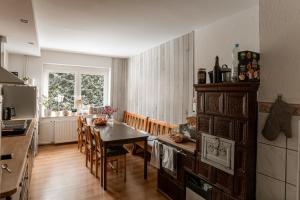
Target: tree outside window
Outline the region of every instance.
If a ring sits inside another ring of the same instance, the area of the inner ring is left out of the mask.
[[[84,105],[92,105],[98,107],[99,107],[103,106],[104,102],[104,75],[95,75],[85,74],[81,74],[81,93],[82,101]]]
[[[48,91],[49,105],[49,109],[55,111],[67,110],[71,110],[74,106],[74,101],[75,81],[75,75],[71,73],[49,73]]]

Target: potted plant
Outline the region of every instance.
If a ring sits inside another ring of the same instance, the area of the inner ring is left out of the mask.
[[[44,110],[44,114],[47,118],[47,116],[51,116],[52,110],[51,112],[49,98],[47,98],[47,97],[43,95],[43,102]]]

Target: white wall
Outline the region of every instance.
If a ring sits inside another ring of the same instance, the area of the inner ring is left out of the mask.
[[[232,55],[231,55],[234,44],[239,43],[241,50],[249,50],[259,52],[259,10],[258,6],[256,6],[231,16],[224,18],[204,27],[199,28],[195,32],[195,69],[197,73],[198,68],[206,68],[208,73],[214,66],[215,56],[218,55],[220,59],[220,64],[226,64],[231,68],[232,60]]]

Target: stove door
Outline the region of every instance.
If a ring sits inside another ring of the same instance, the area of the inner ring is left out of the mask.
[[[213,166],[225,172],[233,175],[234,173],[234,152],[235,142],[232,140],[225,139],[220,137],[202,133],[202,150],[201,161],[208,164]]]

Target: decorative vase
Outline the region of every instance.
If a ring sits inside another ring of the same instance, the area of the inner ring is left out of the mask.
[[[114,120],[113,119],[113,114],[108,114],[107,117],[107,122],[113,124]]]

